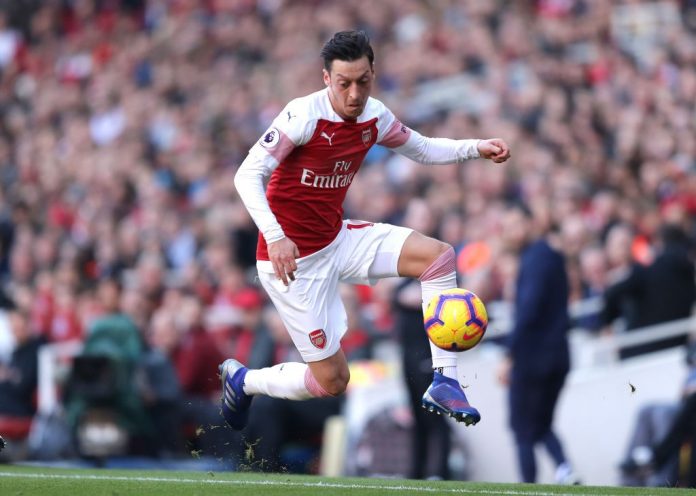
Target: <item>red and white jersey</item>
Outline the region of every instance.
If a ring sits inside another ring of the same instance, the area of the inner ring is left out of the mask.
[[[257,255],[258,260],[268,260],[267,244],[287,236],[297,245],[302,258],[329,245],[341,229],[345,196],[369,149],[377,142],[422,163],[452,163],[479,156],[476,147],[477,140],[454,140],[425,138],[402,124],[384,104],[377,99],[369,98],[362,114],[356,122],[346,122],[334,112],[329,99],[328,90],[324,89],[290,102],[251,150],[235,177],[235,186],[260,231]],[[269,174],[270,178],[264,196],[263,181]]]

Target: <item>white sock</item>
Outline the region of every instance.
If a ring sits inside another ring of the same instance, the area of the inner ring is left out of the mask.
[[[442,367],[437,367],[436,370],[440,373],[446,377],[451,378],[458,380],[457,373],[457,367],[455,366],[446,366]]]
[[[421,281],[421,285],[423,308],[424,314],[430,300],[437,294],[448,289],[452,289],[457,287],[456,272],[453,272],[444,276],[432,280]],[[458,355],[457,353],[441,349],[429,341],[431,352],[433,369],[443,367],[443,375],[457,379],[457,365]]]
[[[306,387],[305,377],[309,368],[305,363],[289,362],[265,368],[259,369],[250,369],[246,375],[243,387],[245,393],[251,395],[261,394],[277,398],[296,400],[305,400],[314,397]]]

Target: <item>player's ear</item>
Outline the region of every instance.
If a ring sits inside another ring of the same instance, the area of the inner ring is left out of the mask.
[[[325,69],[322,69],[323,77],[324,84],[328,87],[329,86],[331,81],[329,72]]]

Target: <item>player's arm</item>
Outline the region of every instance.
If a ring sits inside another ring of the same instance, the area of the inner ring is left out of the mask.
[[[267,153],[257,144],[251,150],[240,166],[234,178],[234,183],[238,193],[247,210],[268,244],[275,242],[285,237],[283,230],[270,208],[265,191],[265,181],[279,165],[279,161],[271,155]]]
[[[388,147],[414,161],[428,165],[459,163],[469,159],[480,158],[490,159],[497,163],[502,163],[510,157],[510,151],[508,145],[501,138],[485,139],[469,139],[457,140],[445,138],[436,138],[426,137],[404,125],[396,119],[390,111],[385,108],[382,120],[384,126],[382,135],[378,141],[382,145]]]
[[[252,218],[266,240],[269,257],[277,278],[287,285],[289,280],[294,280],[294,273],[297,268],[295,259],[299,257],[299,250],[293,241],[286,236],[271,209],[265,191],[265,181],[295,147],[305,142],[311,134],[307,121],[299,118],[299,113],[291,103],[276,119],[260,140],[251,149],[235,176],[234,183],[239,195]]]
[[[500,138],[486,139],[469,139],[457,140],[445,138],[433,138],[424,136],[411,129],[407,140],[401,145],[393,148],[394,151],[420,163],[430,165],[458,163],[469,159],[480,158],[490,159],[497,163],[502,163],[510,157],[509,146]]]
[[[235,175],[234,183],[239,195],[253,220],[266,240],[269,259],[272,264],[276,277],[288,286],[288,280],[294,280],[294,273],[297,268],[295,259],[299,257],[299,250],[293,241],[287,238],[271,209],[265,193],[265,180],[278,166],[280,162],[277,158],[261,149],[259,143],[253,147]],[[278,130],[269,130],[262,140],[272,138],[268,134]]]

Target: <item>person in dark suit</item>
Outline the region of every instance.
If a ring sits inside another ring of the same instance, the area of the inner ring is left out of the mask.
[[[522,204],[514,204],[506,210],[503,220],[503,240],[509,249],[519,253],[519,260],[514,301],[514,324],[507,340],[507,355],[500,373],[501,382],[509,386],[510,425],[514,435],[521,477],[524,482],[535,482],[536,476],[535,444],[542,443],[556,464],[556,480],[560,483],[578,483],[566,458],[560,441],[552,429],[554,410],[570,366],[567,332],[570,326],[568,311],[568,281],[563,255],[555,247],[551,237],[535,236],[532,213]]]
[[[634,265],[625,277],[607,288],[604,295],[603,321],[608,324],[620,317],[625,318],[627,331],[676,320],[690,317],[696,300],[696,284],[694,264],[690,252],[690,241],[684,231],[674,225],[663,225],[658,232],[656,256],[651,264],[647,266]],[[663,339],[640,345],[633,346],[619,351],[622,359],[650,352],[683,345],[687,342],[688,332],[682,335]],[[623,310],[627,306],[635,310],[627,314]]]

